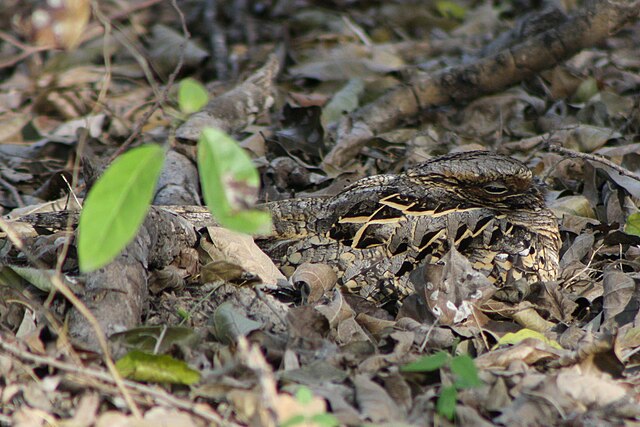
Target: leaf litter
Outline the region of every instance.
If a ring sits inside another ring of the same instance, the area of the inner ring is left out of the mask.
[[[634,425],[640,422],[639,332],[640,240],[637,218],[640,204],[639,97],[640,86],[639,23],[634,19],[607,39],[507,89],[462,103],[431,106],[382,133],[352,126],[361,109],[387,91],[424,75],[470,62],[532,38],[552,22],[559,26],[586,5],[545,2],[552,9],[536,8],[537,2],[348,3],[319,9],[312,3],[258,3],[228,7],[210,2],[180,4],[190,39],[172,5],[164,2],[99,3],[87,21],[88,0],[23,8],[0,40],[0,207],[13,220],[31,212],[70,211],[125,143],[170,143],[176,164],[195,164],[195,146],[189,141],[207,122],[227,131],[243,143],[261,175],[261,201],[334,193],[360,177],[398,171],[437,154],[469,149],[492,149],[525,161],[544,184],[549,205],[557,215],[562,236],[561,273],[556,281],[513,290],[518,300],[506,302],[475,291],[483,288],[482,278],[472,278],[461,288],[450,288],[448,276],[474,271],[452,252],[447,263],[420,271],[426,281],[448,290],[457,310],[437,320],[428,304],[431,288],[406,299],[396,315],[336,287],[335,272],[323,264],[306,264],[284,276],[250,239],[218,228],[201,229],[195,244],[159,268],[154,261],[143,266],[150,277],[136,327],[110,330],[113,356],[119,359],[130,349],[182,361],[177,370],[144,362],[147,357],[129,358],[146,381],[121,383],[107,371],[98,351],[78,344],[65,326],[72,304],[44,282],[59,273],[81,299],[92,293],[79,269],[70,232],[3,221],[0,244],[0,423],[10,425],[72,424],[77,425],[145,424],[220,425]],[[177,86],[170,81],[175,69],[177,79],[194,78],[206,84],[212,99],[204,110],[183,123],[177,115]],[[445,361],[431,369],[405,369],[428,355],[472,356],[481,386],[462,387],[473,376]],[[194,181],[183,198],[162,197],[162,205],[199,201],[197,179],[160,178],[165,183]],[[251,76],[273,61],[280,67],[274,88]],[[332,149],[341,135],[366,135],[370,142],[341,151]],[[34,15],[48,17],[42,29],[30,27]],[[156,385],[162,376],[182,385]],[[254,102],[233,103],[239,93]],[[240,116],[225,119],[229,106]]]

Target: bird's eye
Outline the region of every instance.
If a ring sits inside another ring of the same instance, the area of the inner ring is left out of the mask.
[[[484,185],[484,190],[489,194],[497,195],[504,194],[508,191],[507,187],[503,184],[494,182]]]

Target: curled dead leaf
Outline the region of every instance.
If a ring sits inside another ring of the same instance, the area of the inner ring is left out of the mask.
[[[328,264],[304,263],[297,267],[290,279],[291,283],[297,288],[301,289],[303,296],[307,295],[307,300],[309,304],[313,304],[322,298],[325,294],[336,286],[337,282],[337,274]]]
[[[354,317],[355,313],[353,309],[348,304],[341,292],[338,291],[334,293],[334,297],[330,303],[316,306],[315,309],[325,316],[329,321],[330,327],[334,328],[343,320]]]

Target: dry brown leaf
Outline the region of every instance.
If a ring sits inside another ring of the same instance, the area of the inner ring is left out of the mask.
[[[318,305],[314,308],[325,316],[329,321],[331,327],[334,328],[343,320],[354,317],[355,313],[349,305],[340,291],[335,291],[333,297],[333,298],[329,304]]]
[[[584,124],[580,124],[569,131],[563,143],[564,147],[583,152],[592,152],[606,144],[609,140],[622,137],[620,133],[612,129],[588,125]]]
[[[0,114],[0,143],[19,142],[22,140],[20,133],[23,127],[27,125],[32,117],[31,113],[23,112],[15,112],[9,111]]]
[[[307,303],[313,304],[322,298],[325,294],[336,286],[337,282],[337,274],[329,265],[325,264],[304,263],[297,267],[290,279],[291,283],[297,288],[304,287],[304,292],[307,296]]]
[[[349,401],[352,395],[352,391],[350,388],[340,384],[328,383],[321,384],[323,385],[311,387],[314,393],[325,398],[329,403],[331,408],[331,412],[343,425],[358,425],[362,424],[363,420],[360,414],[352,405]]]
[[[561,270],[572,263],[579,262],[592,251],[595,241],[593,233],[586,232],[578,235],[572,244],[562,257],[560,261],[560,266]]]
[[[124,413],[115,411],[116,410],[109,410],[111,411],[106,411],[100,414],[95,421],[95,427],[128,427],[132,422],[132,416],[125,415]]]
[[[267,255],[262,252],[254,242],[252,237],[244,234],[238,233],[219,227],[207,227],[207,231],[211,239],[211,242],[201,239],[201,245],[211,259],[215,261],[220,261],[237,266],[243,270],[251,273],[259,277],[263,283],[274,285],[280,280],[286,280],[285,276],[280,272]]]
[[[397,323],[394,321],[383,319],[369,315],[365,313],[358,312],[355,318],[358,323],[370,333],[375,336],[378,337],[386,330],[393,328]]]
[[[402,421],[406,415],[400,406],[397,405],[384,388],[365,375],[356,375],[353,381],[355,386],[356,395],[356,399],[364,417],[375,423],[390,422],[398,423]]]
[[[336,329],[337,332],[335,338],[339,344],[344,345],[358,342],[363,341],[369,341],[370,338],[361,326],[357,323],[353,317],[349,317],[340,321],[337,326]]]
[[[564,214],[569,214],[581,217],[587,217],[585,218],[595,219],[596,217],[595,213],[590,203],[587,198],[581,195],[575,195],[560,198],[555,200],[548,205],[550,207],[558,218],[562,218]]]
[[[403,59],[397,56],[392,47],[379,45],[365,46],[359,43],[343,43],[330,50],[323,49],[308,52],[309,60],[289,68],[289,72],[294,75],[300,77],[312,78],[323,81],[333,80],[343,81],[352,78],[360,78],[373,77],[380,73],[385,73],[398,70],[404,65]]]
[[[324,413],[327,411],[327,406],[324,399],[316,396],[313,396],[310,402],[303,404],[299,402],[296,398],[288,394],[278,394],[276,401],[275,408],[279,423],[283,423],[291,419],[296,416],[303,416],[310,417],[315,414]],[[319,427],[319,423],[309,422],[302,422],[295,425],[303,427]]]
[[[426,264],[423,268],[423,276],[419,279],[413,280],[417,293],[441,324],[449,325],[462,322],[471,315],[475,307],[480,305],[494,294],[496,289],[486,276],[474,269],[469,260],[452,247],[440,260],[437,264]]]
[[[143,423],[144,427],[149,427],[161,425],[168,425],[184,427],[196,427],[198,424],[193,420],[193,415],[186,412],[175,409],[166,408],[159,406],[157,406],[152,408],[144,414]]]
[[[558,391],[569,396],[584,408],[599,406],[605,406],[625,397],[628,391],[625,387],[609,378],[598,375],[582,372],[579,368],[575,367],[562,370],[557,375],[557,383]]]
[[[603,306],[604,324],[608,329],[622,326],[632,322],[637,318],[640,301],[638,289],[638,285],[632,276],[617,269],[615,265],[609,265],[604,269],[603,286]]]
[[[240,419],[240,420],[250,424],[250,420],[255,420],[252,422],[263,422],[263,425],[269,426],[274,425],[271,421],[272,418],[262,403],[258,392],[254,391],[234,389],[227,393],[226,398],[232,403],[236,413]]]
[[[534,339],[525,339],[513,347],[501,348],[482,355],[475,359],[476,366],[480,369],[493,368],[500,368],[507,369],[512,362],[523,362],[528,365],[532,365],[543,360],[554,360],[568,353],[565,351],[556,349],[540,340]]]
[[[514,88],[499,94],[480,98],[472,102],[461,112],[460,126],[455,127],[457,131],[465,135],[474,135],[485,138],[498,132],[505,127],[510,133],[520,137],[533,135],[531,123],[527,120],[525,112],[529,110],[542,111],[545,107],[545,102],[541,99],[533,96],[518,88]]]
[[[520,303],[512,315],[512,318],[519,324],[526,328],[540,332],[544,332],[549,330],[555,326],[555,324],[545,319],[528,303]]]
[[[397,372],[392,372],[388,375],[383,377],[384,384],[384,388],[393,399],[396,404],[406,413],[410,410],[413,402],[411,388],[408,382],[406,381],[404,376]]]
[[[528,297],[528,300],[533,303],[537,310],[544,313],[548,313],[549,317],[554,320],[569,323],[573,320],[573,314],[579,305],[563,290],[559,287],[557,282],[542,283],[538,288],[536,293]]]
[[[288,312],[286,317],[288,324],[290,333],[292,337],[296,337],[308,340],[318,340],[326,337],[329,331],[329,322],[325,316],[311,306],[306,305],[299,307],[291,307]]]
[[[90,0],[65,0],[53,2],[46,2],[30,9],[27,7],[28,14],[16,17],[20,30],[38,45],[61,47],[67,49],[73,49],[79,44],[85,32],[90,16]]]

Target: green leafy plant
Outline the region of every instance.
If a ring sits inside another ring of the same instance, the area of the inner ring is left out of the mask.
[[[120,373],[124,377],[138,381],[142,381],[171,384],[179,384],[190,385],[196,383],[200,380],[200,373],[190,368],[185,362],[175,359],[168,355],[158,355],[146,353],[134,349],[116,362],[116,367]]]
[[[625,226],[625,230],[628,234],[632,234],[640,237],[640,212],[636,212],[628,216]]]
[[[205,106],[208,101],[208,94],[206,88],[199,82],[191,78],[187,78],[180,82],[178,94],[178,103],[180,111],[186,114],[190,114],[198,111]]]
[[[448,368],[453,375],[454,379],[453,383],[446,386],[442,386],[436,405],[436,409],[439,414],[450,420],[454,419],[458,391],[462,389],[478,387],[483,385],[479,378],[477,369],[471,357],[467,355],[460,355],[452,357],[447,353],[442,351],[431,355],[425,356],[413,362],[401,367],[401,372],[429,372]]]
[[[444,17],[453,19],[462,20],[466,14],[466,8],[460,5],[455,2],[446,0],[441,0],[436,2],[435,7],[439,14]]]
[[[90,272],[107,264],[114,259],[135,236],[145,218],[154,194],[155,187],[163,165],[165,154],[164,149],[157,145],[149,144],[131,150],[117,158],[106,170],[87,195],[79,221],[77,246],[79,258],[79,267],[82,272]]]
[[[322,427],[331,427],[338,426],[339,422],[335,416],[324,411],[311,414],[299,414],[294,416],[280,424],[280,427],[291,427],[301,425],[314,425]],[[297,402],[302,406],[309,406],[314,398],[312,391],[308,387],[302,386],[297,389],[295,396]]]
[[[524,328],[515,333],[507,333],[501,337],[493,348],[493,349],[497,348],[501,346],[511,345],[515,345],[521,342],[526,339],[535,339],[540,341],[554,348],[559,349],[564,349],[557,341],[549,339],[543,334],[539,332],[526,328]]]
[[[101,268],[113,260],[133,239],[146,217],[165,158],[165,148],[150,144],[135,148],[118,157],[106,170],[87,195],[79,221],[77,246],[80,270],[85,273]],[[249,234],[258,233],[266,234],[271,230],[271,220],[268,213],[249,209],[257,199],[259,175],[249,157],[230,136],[220,130],[208,128],[203,130],[198,146],[198,165],[205,202],[220,224],[231,229]],[[179,105],[184,113],[198,111],[206,104],[208,96],[203,86],[194,80],[186,79],[180,83],[178,98]]]
[[[597,81],[594,77],[589,77],[581,82],[576,91],[573,97],[573,101],[581,103],[586,102],[599,92]]]
[[[271,226],[270,215],[266,212],[248,209],[256,202],[259,184],[259,175],[248,155],[234,140],[225,133],[217,129],[205,128],[198,143],[198,166],[200,171],[202,192],[207,205],[220,224],[232,230],[248,233],[269,233]]]

